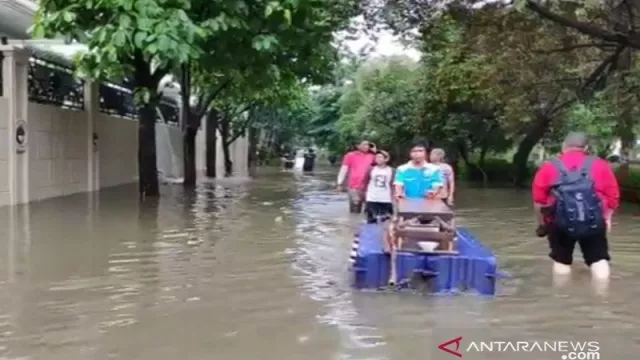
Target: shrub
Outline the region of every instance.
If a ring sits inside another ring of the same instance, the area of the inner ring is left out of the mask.
[[[621,187],[636,188],[640,188],[640,169],[638,166],[630,165],[626,170],[623,165],[623,167],[619,167],[615,172],[619,183]]]
[[[485,163],[482,170],[486,175],[487,181],[493,183],[507,183],[512,181],[513,170],[513,166],[511,162],[505,159],[495,158],[485,159]],[[461,162],[458,167],[458,178],[460,179],[472,181],[483,181],[483,174],[479,169],[472,167],[470,168]],[[532,177],[536,169],[535,164],[528,164],[530,177]]]

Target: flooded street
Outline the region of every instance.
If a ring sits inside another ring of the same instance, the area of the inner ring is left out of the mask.
[[[19,208],[0,208],[0,359],[93,360],[113,359],[132,360],[294,360],[455,359],[437,349],[437,344],[458,336],[483,340],[562,340],[599,341],[602,359],[632,358],[640,352],[640,222],[630,207],[617,216],[612,238],[613,277],[607,295],[594,291],[578,253],[572,281],[561,288],[553,285],[546,241],[533,236],[533,218],[528,192],[509,189],[461,189],[458,198],[458,223],[467,227],[496,253],[501,267],[514,276],[501,282],[497,298],[485,299],[469,296],[447,297],[425,297],[407,293],[354,292],[350,289],[347,269],[352,236],[358,219],[347,215],[346,195],[333,192],[334,173],[328,170],[306,178],[267,169],[258,181],[232,179],[201,185],[195,194],[185,195],[180,186],[166,187],[158,204],[138,205],[135,186],[51,200]],[[469,359],[514,359],[514,354],[482,353]],[[538,354],[531,359],[560,359],[560,355]]]

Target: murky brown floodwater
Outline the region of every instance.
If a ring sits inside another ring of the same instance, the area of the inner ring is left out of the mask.
[[[90,199],[85,195],[52,200],[17,209],[0,208],[0,359],[92,360],[112,359],[135,360],[213,360],[455,359],[437,350],[435,344],[462,335],[471,340],[565,340],[600,341],[602,359],[632,358],[640,351],[640,244],[640,222],[629,213],[618,216],[612,240],[614,268],[608,295],[597,294],[590,285],[588,272],[578,265],[571,283],[559,288],[553,286],[545,241],[532,236],[532,218],[528,193],[507,189],[495,190],[464,189],[458,199],[460,220],[497,252],[503,268],[515,276],[503,282],[497,299],[481,299],[469,296],[449,297],[425,297],[404,293],[358,293],[349,289],[347,269],[351,237],[356,219],[347,217],[344,195],[331,192],[332,171],[305,178],[272,171],[257,181],[228,180],[214,184],[203,184],[195,195],[183,195],[179,186],[164,189],[165,194],[157,205],[138,206],[134,187],[104,191]],[[469,359],[526,358],[526,354],[469,353]],[[538,360],[561,358],[558,354],[535,354]]]

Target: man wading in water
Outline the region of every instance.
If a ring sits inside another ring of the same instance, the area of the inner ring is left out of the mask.
[[[357,150],[349,152],[344,156],[340,170],[337,179],[337,188],[339,192],[344,190],[343,184],[347,179],[347,190],[349,198],[349,204],[350,212],[360,214],[362,211],[364,194],[367,184],[367,176],[375,161],[375,146],[371,146],[368,140],[363,140],[357,145]]]
[[[538,222],[537,235],[541,237],[547,236],[555,275],[568,275],[571,271],[574,248],[577,243],[580,247],[586,265],[590,267],[593,278],[597,280],[609,279],[610,270],[609,263],[610,259],[607,235],[611,228],[613,211],[619,206],[619,188],[615,175],[606,161],[587,154],[588,136],[582,133],[572,133],[564,140],[562,153],[558,158],[543,164],[536,174],[532,186],[533,201]]]

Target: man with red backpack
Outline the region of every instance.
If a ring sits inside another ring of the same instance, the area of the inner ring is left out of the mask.
[[[537,236],[547,236],[550,249],[550,257],[554,262],[554,274],[570,274],[575,244],[579,244],[586,265],[590,267],[593,279],[608,279],[610,271],[609,264],[610,259],[607,236],[611,228],[612,214],[619,204],[619,188],[615,175],[606,160],[587,155],[588,136],[582,133],[570,133],[564,141],[562,153],[559,157],[542,165],[536,174],[532,186],[533,201],[538,221]]]

